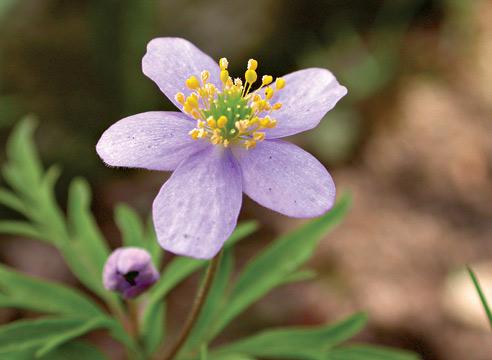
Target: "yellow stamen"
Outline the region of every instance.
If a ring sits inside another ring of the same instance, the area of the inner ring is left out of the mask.
[[[269,75],[264,75],[262,78],[262,85],[268,85],[273,82],[273,77]]]
[[[210,75],[209,71],[205,70],[201,72],[201,79],[204,84],[207,82],[210,76]]]
[[[248,61],[247,68],[248,70],[252,70],[254,71],[256,70],[258,66],[258,62],[254,59],[249,59]]]
[[[185,96],[182,92],[178,92],[175,96],[175,99],[179,104],[184,105],[185,101]]]
[[[285,86],[285,80],[282,78],[277,78],[276,81],[276,89],[279,90],[284,88]]]
[[[254,70],[250,69],[248,69],[245,73],[245,78],[247,83],[252,84],[257,81],[257,74]]]
[[[186,86],[192,90],[198,89],[200,85],[198,80],[195,76],[191,76],[185,81]]]
[[[219,65],[221,70],[226,70],[228,67],[228,63],[229,65],[227,58],[221,58],[219,61]]]

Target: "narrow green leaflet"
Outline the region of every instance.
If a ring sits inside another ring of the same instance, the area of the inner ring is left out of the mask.
[[[487,300],[484,293],[483,292],[480,283],[473,270],[469,267],[467,267],[468,273],[472,280],[478,294],[483,307],[490,324],[490,325],[492,329],[492,312],[490,308]]]
[[[84,341],[78,340],[66,343],[55,349],[44,356],[37,357],[41,360],[109,360],[101,351]],[[14,350],[0,354],[5,359],[26,360],[31,360],[36,358],[35,350],[31,349],[23,349],[21,350]]]
[[[141,333],[140,335],[147,355],[153,354],[158,348],[160,344],[164,339],[165,335],[165,313],[166,307],[164,301],[159,302],[161,303],[156,303],[144,313],[144,316],[141,321]]]
[[[97,328],[105,327],[107,325],[105,319],[63,318],[44,318],[35,320],[25,320],[19,321],[0,327],[0,359],[2,355],[14,352],[31,351],[37,351],[43,348],[43,353]]]
[[[49,238],[30,223],[25,221],[9,220],[0,220],[0,233],[6,234],[8,235],[25,237],[50,242]]]
[[[260,357],[290,359],[322,360],[329,349],[338,344],[351,338],[365,326],[367,319],[366,314],[358,313],[336,324],[318,327],[304,327],[277,329],[267,330],[252,336],[224,346],[216,350],[216,354],[237,353]]]
[[[101,317],[88,320],[79,326],[53,336],[40,347],[36,352],[36,357],[41,357],[46,355],[63,344],[69,341],[87,333],[95,329],[105,327],[108,325],[108,320],[102,317]]]
[[[109,255],[109,249],[104,239],[90,210],[91,196],[91,191],[88,182],[81,178],[76,178],[70,184],[68,200],[68,221],[70,232],[75,241],[81,241],[84,245],[84,252],[90,257],[97,278],[99,278],[106,260]]]
[[[0,307],[13,307],[55,314],[64,314],[91,317],[97,316],[103,314],[102,310],[93,302],[77,290],[51,282],[27,276],[12,270],[5,266],[0,264],[0,291],[2,295],[0,298]]]
[[[168,264],[161,275],[159,282],[155,285],[150,293],[148,307],[147,309],[151,309],[155,304],[161,301],[168,293],[172,289],[183,280],[197,270],[207,264],[207,260],[199,260],[187,257],[176,257]],[[257,223],[253,221],[250,221],[239,224],[234,232],[225,244],[225,248],[232,246],[236,243],[254,232],[257,228]]]
[[[146,230],[144,236],[144,241],[147,245],[147,247],[152,257],[153,261],[157,268],[161,268],[162,259],[165,252],[160,246],[157,240],[157,237],[151,216],[149,216],[146,226]]]
[[[118,204],[115,209],[115,221],[122,235],[123,245],[128,246],[141,247],[146,248],[146,244],[144,241],[144,231],[142,223],[139,216],[132,208],[125,204]]]
[[[345,194],[330,212],[310,222],[298,229],[280,238],[249,263],[243,271],[234,288],[228,303],[227,307],[221,315],[220,320],[212,331],[214,335],[218,334],[229,322],[249,306],[273,289],[284,282],[285,278],[289,276],[310,258],[319,241],[336,225],[343,219],[349,208],[351,198]]]
[[[351,345],[329,351],[326,360],[398,360],[420,360],[419,356],[413,353],[405,351],[376,346],[362,345]]]

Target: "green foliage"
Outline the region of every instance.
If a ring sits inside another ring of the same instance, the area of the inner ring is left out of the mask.
[[[483,292],[479,281],[473,270],[469,267],[467,269],[470,277],[475,287],[478,294],[483,307],[491,327],[492,329],[492,311],[489,305],[484,293]]]
[[[280,238],[249,263],[243,271],[235,285],[229,298],[227,308],[223,311],[219,320],[213,331],[214,335],[221,331],[229,322],[243,311],[250,305],[265,295],[274,288],[284,283],[286,277],[292,276],[311,256],[318,242],[326,235],[328,231],[341,221],[349,208],[350,200],[348,196],[344,196],[330,212],[294,231]]]
[[[32,352],[34,351],[37,358],[44,356],[57,347],[94,329],[104,327],[108,321],[102,318],[97,319],[75,318],[67,318],[61,319],[53,319],[47,318],[35,320],[24,320],[0,327],[0,357],[4,354],[10,354]]]
[[[69,186],[66,216],[56,201],[54,189],[60,172],[56,166],[44,171],[35,151],[32,139],[35,121],[28,117],[16,127],[7,144],[7,162],[3,167],[3,175],[10,189],[0,188],[0,203],[18,212],[24,220],[0,220],[0,232],[39,240],[58,248],[76,278],[105,303],[111,314],[82,292],[63,285],[21,274],[0,264],[0,307],[12,307],[57,316],[15,322],[11,324],[0,326],[0,358],[25,359],[106,359],[105,354],[76,338],[96,329],[105,329],[126,348],[129,358],[140,360],[149,359],[160,349],[166,333],[166,296],[182,281],[210,262],[184,257],[173,257],[164,268],[159,281],[148,293],[132,303],[139,309],[138,330],[136,334],[126,329],[130,316],[119,298],[103,288],[101,278],[102,269],[110,250],[90,210],[91,200],[90,187],[84,179],[74,179]],[[312,279],[316,273],[302,267],[312,255],[317,245],[346,214],[350,204],[350,197],[345,194],[330,212],[279,238],[247,263],[240,273],[235,277],[233,249],[235,244],[253,233],[257,228],[257,222],[246,222],[239,225],[225,244],[223,254],[201,313],[178,355],[178,359],[239,360],[253,360],[257,358],[274,358],[318,360],[338,359],[365,360],[404,360],[417,359],[414,355],[387,349],[359,345],[347,346],[344,342],[360,331],[367,319],[364,314],[356,314],[334,325],[270,329],[219,347],[210,347],[213,340],[234,319],[254,303],[273,289],[288,283]],[[134,209],[121,203],[115,210],[115,221],[121,233],[123,245],[141,247],[149,250],[156,266],[161,267],[162,251],[159,246],[151,222],[144,222]]]
[[[293,359],[320,360],[325,358],[330,349],[344,341],[349,339],[361,330],[366,323],[366,316],[363,314],[356,314],[334,325],[306,328],[292,328],[267,330],[255,335],[225,346],[219,349],[217,354],[234,353],[238,353],[253,356],[272,358]]]

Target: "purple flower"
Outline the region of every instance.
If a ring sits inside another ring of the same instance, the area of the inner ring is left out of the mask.
[[[244,81],[229,76],[227,59],[223,58],[217,63],[188,41],[178,38],[157,38],[150,42],[143,60],[143,71],[182,112],[147,112],[125,118],[112,125],[102,136],[97,145],[97,152],[107,165],[175,172],[162,187],[153,204],[153,219],[160,245],[168,251],[197,258],[212,258],[235,228],[242,201],[242,192],[263,206],[292,217],[313,217],[321,215],[332,207],[335,197],[335,184],[326,169],[311,155],[296,146],[278,139],[314,128],[324,116],[348,92],[328,70],[311,68],[291,73],[275,80],[269,75],[257,78],[257,60],[249,59]],[[255,83],[260,85],[255,89],[251,86]]]
[[[103,271],[103,284],[106,289],[120,293],[125,298],[133,298],[139,295],[156,282],[159,278],[159,274],[152,262],[150,254],[144,249],[133,247],[122,247],[113,251],[106,261]]]

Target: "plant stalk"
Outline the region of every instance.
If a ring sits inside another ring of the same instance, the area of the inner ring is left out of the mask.
[[[181,331],[175,343],[166,351],[162,357],[157,356],[154,360],[172,360],[178,353],[186,341],[199,317],[199,316],[207,298],[207,296],[211,287],[220,262],[222,251],[212,259],[209,264],[201,286],[198,291],[189,314]]]

